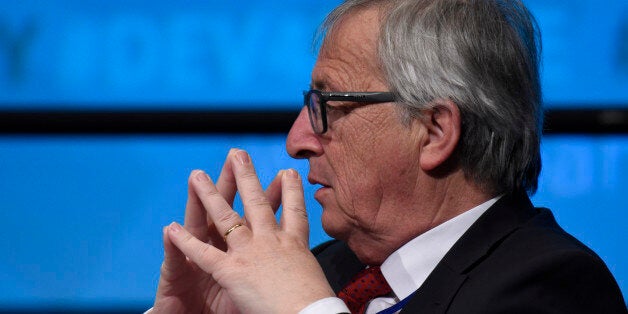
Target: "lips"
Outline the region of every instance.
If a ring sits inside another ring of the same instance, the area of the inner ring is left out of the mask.
[[[323,202],[325,191],[329,191],[330,185],[326,183],[322,180],[310,174],[308,177],[308,182],[311,184],[315,185],[319,185],[322,187],[318,188],[314,194],[314,198],[323,206]]]
[[[320,185],[324,188],[328,188],[331,187],[330,185],[325,183],[325,182],[310,175],[309,177],[308,175],[308,182],[313,185]]]

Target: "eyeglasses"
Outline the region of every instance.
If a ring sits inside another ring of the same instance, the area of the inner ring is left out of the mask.
[[[303,91],[304,99],[304,106],[307,106],[309,118],[313,129],[316,134],[322,134],[326,132],[328,127],[327,118],[327,101],[343,101],[363,103],[382,103],[394,101],[394,94],[390,92],[323,92],[319,90],[313,89],[308,91]]]

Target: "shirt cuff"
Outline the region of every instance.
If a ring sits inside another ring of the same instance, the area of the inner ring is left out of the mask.
[[[299,314],[328,314],[335,313],[333,314],[342,313],[350,313],[349,309],[344,302],[340,299],[336,297],[329,297],[327,298],[321,299],[312,303],[305,308],[300,311]]]

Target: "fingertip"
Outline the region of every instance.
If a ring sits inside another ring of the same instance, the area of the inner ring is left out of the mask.
[[[281,189],[282,184],[285,174],[285,170],[279,170],[276,175],[270,183],[269,185],[269,189],[271,187]]]
[[[171,240],[170,235],[169,226],[165,226],[162,228],[163,236],[163,241],[165,257],[168,259],[170,259],[176,256],[176,248]]]
[[[239,150],[235,152],[235,157],[238,162],[242,165],[248,164],[252,162],[251,161],[249,154],[244,150]]]
[[[170,254],[177,251],[182,251],[182,246],[189,238],[194,237],[177,222],[172,222],[166,227],[167,231],[167,235],[164,243],[166,247],[167,254],[170,253]],[[179,256],[179,253],[174,254]]]
[[[198,181],[197,176],[200,175],[198,174],[203,172],[203,171],[199,169],[195,169],[191,171],[188,178],[188,185],[189,187],[193,186],[196,181]]]
[[[169,249],[170,243],[170,239],[168,233],[168,226],[164,226],[162,229],[162,238],[164,247],[167,252]]]
[[[230,148],[230,149],[228,153],[228,156],[234,154],[236,151],[240,150],[240,149],[234,147]]]
[[[235,147],[231,147],[233,148],[230,148],[228,154],[227,152],[226,160],[231,161],[235,157],[236,151],[237,153],[240,149]]]
[[[267,188],[265,194],[270,202],[274,213],[276,213],[279,208],[281,204],[282,187],[283,175],[284,170],[280,170],[275,177],[271,182]]]
[[[175,234],[180,232],[182,230],[182,226],[176,222],[173,222],[168,226],[167,227],[171,234]]]
[[[210,182],[211,180],[208,174],[201,170],[198,170],[194,175],[196,180],[200,182]]]
[[[286,175],[290,178],[298,179],[299,177],[299,173],[294,169],[291,168],[285,171],[285,175]]]
[[[282,182],[288,182],[295,183],[298,181],[299,184],[301,182],[299,173],[294,169],[290,168],[291,169],[282,170],[281,172]],[[285,180],[290,180],[288,181],[283,181]]]
[[[177,238],[180,238],[180,234],[182,229],[181,225],[175,222],[171,222],[168,226],[165,227],[165,236],[166,240],[176,246],[177,240]]]

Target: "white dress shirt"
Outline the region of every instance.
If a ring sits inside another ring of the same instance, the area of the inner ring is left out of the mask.
[[[480,216],[501,197],[496,197],[481,204],[431,229],[408,242],[388,257],[381,266],[382,273],[393,291],[393,295],[374,299],[367,305],[366,314],[373,314],[390,307],[407,297],[420,288],[428,276],[451,248]],[[348,312],[349,310],[340,298],[331,297],[316,301],[298,313],[301,314],[324,314]]]

